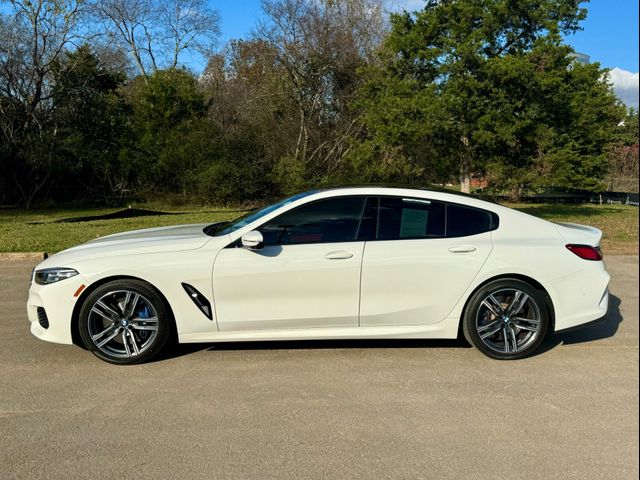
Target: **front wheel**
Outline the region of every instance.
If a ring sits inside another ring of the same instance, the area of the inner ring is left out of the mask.
[[[146,282],[131,280],[116,280],[100,286],[89,295],[82,306],[79,316],[79,333],[86,347],[102,360],[115,364],[136,364],[149,360],[160,352],[167,343],[171,335],[172,320],[171,313],[161,296]]]
[[[467,340],[484,354],[490,357],[503,360],[524,358],[533,354],[543,341],[549,328],[550,318],[544,294],[527,283],[516,279],[501,279],[489,283],[475,292],[468,303],[463,319],[463,331]]]

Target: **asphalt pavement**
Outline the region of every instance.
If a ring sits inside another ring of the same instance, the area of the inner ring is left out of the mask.
[[[638,307],[638,256],[606,258],[612,278],[610,314],[602,325],[550,338],[541,354],[525,360],[504,362],[489,359],[459,341],[350,341],[254,343],[179,346],[162,360],[140,366],[118,367],[104,363],[79,347],[48,344],[30,335],[25,307],[29,275],[34,261],[0,261],[0,478],[70,478],[344,479],[352,478],[501,479],[638,479]]]

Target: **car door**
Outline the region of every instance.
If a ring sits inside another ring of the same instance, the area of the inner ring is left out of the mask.
[[[240,248],[237,243],[222,250],[216,258],[213,271],[213,286],[215,306],[219,327],[222,331],[268,329],[335,327],[353,327],[358,325],[360,272],[364,243],[357,238],[366,197],[361,196],[323,199],[311,202],[284,213],[259,227],[265,241],[261,249]]]
[[[376,239],[366,242],[362,270],[360,326],[431,324],[442,321],[452,309],[477,275],[492,249],[491,232],[498,220],[489,212],[468,207],[423,199],[395,197],[372,198],[367,202],[366,213],[368,217],[377,216]]]

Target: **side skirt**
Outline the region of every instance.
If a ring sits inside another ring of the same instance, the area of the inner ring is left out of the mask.
[[[441,322],[429,325],[377,326],[365,327],[319,328],[297,329],[238,331],[205,332],[197,333],[179,333],[179,343],[222,342],[276,340],[314,340],[337,339],[349,339],[354,338],[367,339],[455,339],[458,335],[459,317],[449,317]]]

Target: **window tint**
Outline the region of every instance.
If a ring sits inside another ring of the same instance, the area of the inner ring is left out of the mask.
[[[376,239],[376,231],[378,212],[378,197],[368,197],[363,213],[358,234],[358,240],[364,241]]]
[[[273,204],[271,204],[242,216],[230,222],[223,222],[210,225],[204,229],[204,233],[211,236],[220,236],[229,234],[253,222],[287,204],[299,199],[317,192],[317,190],[311,190],[309,191],[303,192],[281,200]]]
[[[490,212],[458,205],[450,204],[447,207],[447,237],[457,237],[474,235],[492,230],[493,226],[492,216]]]
[[[263,235],[265,245],[347,242],[356,240],[361,217],[366,197],[340,197],[313,202],[285,213],[265,224],[259,229]]]
[[[385,240],[438,237],[443,237],[445,232],[445,208],[443,203],[420,199],[396,197],[380,197],[378,212],[378,226],[376,238],[380,240]]]

